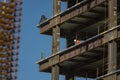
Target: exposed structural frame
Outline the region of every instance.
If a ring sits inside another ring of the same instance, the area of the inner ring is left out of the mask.
[[[20,39],[20,35],[21,19],[22,1],[23,0],[0,0],[0,80],[17,80],[18,64],[18,57],[19,51],[18,53]]]
[[[54,2],[56,6],[56,8],[54,5],[54,12],[57,12],[53,17],[38,24],[38,26],[40,29],[41,34],[45,34],[53,36],[52,55],[48,57],[37,62],[39,65],[39,70],[43,72],[51,72],[52,74],[52,80],[59,80],[59,74],[64,75],[65,75],[65,80],[74,80],[75,76],[87,78],[91,78],[97,80],[102,80],[100,79],[107,80],[119,80],[120,78],[120,70],[119,72],[120,66],[120,58],[119,60],[120,54],[120,49],[119,51],[120,45],[120,8],[119,3],[120,5],[120,0],[76,0],[80,2],[68,8],[65,12],[59,13],[59,6],[57,2]],[[59,42],[60,44],[60,37],[66,38],[67,42],[66,40],[67,45],[66,47],[67,49],[63,51],[60,51],[59,46],[60,48]],[[74,44],[73,41],[75,39],[79,39],[85,41],[79,44]],[[62,1],[69,1],[73,2],[70,0],[60,0]],[[86,36],[85,37],[85,38],[82,37]],[[71,45],[68,44],[73,44]]]

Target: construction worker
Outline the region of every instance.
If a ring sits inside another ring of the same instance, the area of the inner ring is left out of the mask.
[[[74,43],[76,44],[80,44],[80,40],[78,39],[74,39]]]

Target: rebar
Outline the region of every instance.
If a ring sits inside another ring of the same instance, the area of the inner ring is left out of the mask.
[[[20,29],[21,25],[20,24],[21,20],[22,0],[0,0],[0,80],[15,80],[17,79],[18,63],[18,54],[20,53],[18,53],[20,38]]]

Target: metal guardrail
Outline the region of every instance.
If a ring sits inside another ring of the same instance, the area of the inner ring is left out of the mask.
[[[95,79],[93,80],[100,80],[101,79],[109,76],[120,72],[120,69],[117,70],[109,73],[108,73]]]

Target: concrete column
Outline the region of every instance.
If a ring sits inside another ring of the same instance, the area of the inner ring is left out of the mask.
[[[60,51],[60,26],[56,25],[53,29],[53,34],[52,32],[53,37],[52,44],[52,54],[55,54]],[[61,5],[60,4],[60,0],[53,0],[53,16],[54,16],[60,13],[60,9]],[[55,65],[53,66],[52,67],[52,71],[51,69],[52,73],[52,80],[59,80],[59,65]]]
[[[108,73],[115,71],[117,68],[117,43],[114,41],[113,41],[109,43],[108,46]],[[109,80],[117,80],[116,77],[117,79],[117,75],[115,73],[113,76],[112,74],[109,78]]]
[[[53,34],[52,47],[52,54],[54,54],[59,51],[60,51],[60,27],[59,26],[55,26],[57,27],[53,28]]]
[[[53,39],[52,50],[52,54],[56,54],[59,50],[60,52],[60,27],[59,26],[55,26],[57,27],[53,28]],[[58,65],[54,65],[52,68],[52,80],[59,80],[59,66]]]
[[[52,80],[59,80],[59,67],[60,66],[56,65],[52,67]]]
[[[60,13],[61,9],[61,1],[59,0],[53,0],[53,15],[56,15]]]
[[[117,66],[117,45],[116,41],[112,41],[108,43],[108,73],[109,73],[116,70]],[[109,25],[108,29],[112,28],[117,26],[117,0],[108,0],[109,8],[108,7],[109,11],[108,9],[109,19]],[[115,74],[110,76],[106,79],[104,80],[118,80],[116,79],[117,75]]]

